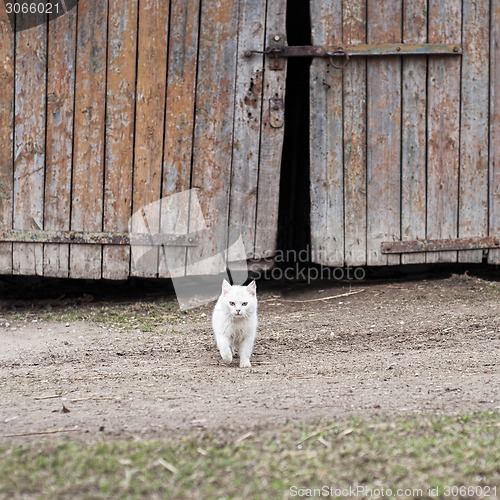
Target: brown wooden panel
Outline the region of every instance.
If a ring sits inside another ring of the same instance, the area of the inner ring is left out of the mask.
[[[356,60],[350,61],[343,71],[344,127],[344,196],[345,256],[345,265],[366,265],[366,92],[366,59]],[[362,0],[351,0],[344,3],[343,16],[343,35],[344,45],[366,43],[366,2]]]
[[[426,235],[426,121],[427,99],[427,59],[422,57],[403,57],[402,128],[402,147],[401,202],[402,232],[401,236],[403,240],[425,239]],[[403,2],[403,43],[425,43],[427,39],[427,0],[415,0],[410,2]],[[425,263],[425,253],[415,253],[401,256],[401,264]]]
[[[463,11],[462,41],[464,49],[462,59],[461,120],[459,193],[459,218],[458,237],[463,238],[484,236],[488,235],[488,165],[489,65],[485,63],[489,58],[489,0],[463,0]],[[460,251],[457,258],[461,262],[482,262],[483,250],[476,251]]]
[[[328,59],[315,58],[312,63],[310,73],[310,190],[311,206],[310,213],[311,235],[311,249],[314,260],[326,265],[344,265],[344,204],[343,181],[343,124],[342,71],[332,66]],[[324,45],[332,40],[342,42],[342,0],[333,0],[328,2],[315,2],[311,3],[312,41],[314,45]]]
[[[233,154],[231,176],[229,224],[229,246],[241,236],[248,258],[254,257],[255,226],[257,203],[257,191],[259,167],[259,156],[264,70],[263,56],[244,57],[244,52],[261,46],[265,41],[265,31],[266,7],[265,3],[257,0],[241,0],[240,7],[237,58],[236,96],[234,121]]]
[[[72,9],[68,14],[58,17],[49,23],[48,44],[47,110],[47,137],[46,154],[47,158],[45,188],[44,217],[44,230],[70,230],[71,195],[74,101],[76,34],[76,9]],[[69,277],[69,245],[61,244],[45,244],[44,249],[44,276]]]
[[[427,239],[444,239],[457,237],[458,213],[459,128],[460,92],[460,69],[461,61],[457,58],[439,58],[429,58],[428,95],[428,142],[427,211]],[[429,14],[428,33],[430,43],[461,43],[461,4],[455,0],[430,0],[429,5]],[[455,262],[457,257],[456,251],[429,253],[426,258],[427,262]]]
[[[13,123],[14,101],[14,35],[5,9],[0,7],[0,69],[0,115],[0,160],[0,229],[10,229],[12,225],[13,181]],[[12,274],[12,243],[0,243],[0,274]]]
[[[167,50],[168,42],[169,8],[170,2],[159,0],[146,0],[139,3],[138,55],[136,105],[133,189],[133,213],[141,210],[151,203],[159,202],[161,195],[161,185],[163,153]],[[158,254],[156,249],[150,249],[135,245],[131,250],[132,259],[131,274],[136,276],[153,277],[158,276]],[[148,227],[132,227],[132,232],[142,232],[146,230],[155,233],[159,231],[160,216],[158,203],[158,210],[149,210],[146,217],[147,221],[141,220]]]
[[[46,75],[46,34],[47,26],[43,23],[44,15],[38,20],[43,24],[27,29],[23,29],[21,16],[17,16],[17,27],[22,30],[16,33],[15,91],[14,204],[14,229],[43,229],[43,215],[45,147]],[[13,244],[13,273],[25,275],[41,275],[43,271],[43,244],[24,244]]]
[[[491,2],[491,12],[490,55],[490,107],[490,137],[489,162],[489,236],[500,236],[500,93],[498,90],[500,87],[500,2]],[[489,250],[488,263],[493,264],[500,264],[500,250]]]
[[[135,88],[136,66],[138,0],[124,0],[109,3],[109,18],[106,107],[106,143],[104,205],[104,230],[116,232],[127,231],[129,219],[131,215],[135,103]],[[106,279],[127,279],[130,271],[130,248],[104,245],[103,252],[102,277]]]
[[[264,258],[272,256],[275,252],[277,235],[281,155],[284,133],[284,126],[273,126],[270,114],[271,99],[281,99],[285,102],[286,61],[283,62],[282,70],[272,70],[270,58],[266,58],[264,74],[263,95],[263,108],[261,130],[261,144],[257,198],[257,205],[255,229],[255,258]],[[276,34],[281,37],[280,42],[286,43],[286,0],[276,0],[267,3],[266,38],[268,43]]]
[[[164,152],[164,164],[162,184],[162,198],[190,189],[190,184],[195,106],[199,20],[199,0],[171,0],[171,18],[176,21],[171,23],[169,38],[168,69]],[[173,247],[160,251],[159,277],[170,277],[170,267],[181,267],[186,258],[186,247]],[[180,217],[178,212],[163,209],[161,214],[160,229],[162,233],[180,232],[188,233],[190,229],[188,217]]]
[[[93,2],[82,2],[78,4],[77,58],[76,75],[75,103],[74,156],[73,165],[71,229],[76,230],[97,231],[102,229],[103,217],[104,136],[105,103],[106,95],[106,50],[107,28],[107,0],[97,0]],[[101,277],[101,248],[88,245],[70,245],[70,276],[74,278],[96,279]]]
[[[380,242],[400,239],[400,185],[401,125],[401,60],[378,57],[368,60],[367,111],[368,136],[367,146],[367,264],[372,265],[400,264],[400,256],[388,256],[381,253]],[[385,0],[378,2],[370,2],[368,8],[368,43],[400,43],[402,36],[401,32],[402,22],[402,6],[400,0]]]
[[[232,156],[232,146],[234,111],[238,20],[238,2],[234,0],[207,0],[202,2],[196,104],[196,117],[193,158],[192,187],[197,188],[201,208],[208,228],[203,234],[203,238],[198,247],[187,249],[187,263],[192,266],[192,273],[212,274],[220,272],[220,260],[214,257],[223,253],[227,246],[227,239],[229,196],[229,186]],[[211,258],[197,268],[196,263]]]

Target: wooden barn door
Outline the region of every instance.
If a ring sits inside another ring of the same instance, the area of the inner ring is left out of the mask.
[[[245,51],[261,50],[274,40],[285,44],[285,0],[269,2],[258,0],[97,0],[80,2],[69,12],[49,21],[43,17],[28,29],[18,15],[13,22],[0,5],[0,274],[45,275],[59,277],[124,279],[130,276],[170,276],[170,267],[164,258],[166,248],[172,261],[180,265],[201,263],[193,272],[214,273],[220,270],[211,258],[220,255],[240,236],[248,259],[272,256],[276,243],[280,162],[284,127],[283,118],[285,63],[278,67],[261,53],[245,55]],[[159,236],[163,245],[148,238],[130,246],[133,231]],[[196,228],[186,210],[200,209],[204,225]],[[170,203],[180,193],[179,203]]]
[[[499,263],[500,211],[500,176],[499,91],[500,79],[499,6],[486,0],[329,0],[311,3],[312,43],[341,53],[331,59],[324,57],[314,57],[310,73],[311,221],[312,252],[315,262],[327,265],[382,265],[430,262],[482,262],[484,249],[489,249],[488,262]],[[430,54],[436,47],[424,47],[419,44],[451,44],[449,54]],[[344,56],[342,51],[356,51],[356,47],[365,52]],[[393,55],[395,51],[408,51],[408,55]]]

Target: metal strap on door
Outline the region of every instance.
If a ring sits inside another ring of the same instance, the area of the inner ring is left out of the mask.
[[[463,51],[459,45],[453,44],[430,44],[426,43],[414,44],[364,44],[332,47],[312,46],[286,46],[278,43],[283,37],[280,35],[275,35],[272,39],[272,43],[263,50],[249,50],[244,53],[245,57],[250,57],[254,54],[264,54],[276,60],[275,64],[271,66],[271,69],[283,69],[279,62],[279,58],[300,57],[316,57],[329,58],[333,67],[341,69],[347,65],[351,57],[366,56],[437,55],[461,55]]]

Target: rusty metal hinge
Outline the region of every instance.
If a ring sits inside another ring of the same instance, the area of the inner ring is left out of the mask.
[[[102,232],[41,230],[2,230],[0,233],[0,242],[35,243],[74,244],[111,245],[134,245],[157,246],[173,246],[190,247],[198,245],[198,236],[195,234],[177,235],[156,233],[157,234],[137,233]]]
[[[415,240],[401,241],[383,242],[381,245],[381,252],[384,254],[399,254],[404,253],[427,252],[462,250],[470,250],[493,249],[500,248],[500,237],[473,237],[471,238],[443,239],[429,240]]]
[[[401,44],[364,44],[343,46],[341,45],[332,47],[312,46],[291,46],[271,44],[263,50],[248,50],[244,52],[244,57],[250,57],[254,54],[264,54],[273,59],[296,57],[317,57],[330,58],[332,65],[338,68],[344,67],[348,62],[351,57],[362,56],[389,56],[412,55],[461,55],[463,52],[462,46],[455,44],[431,44],[427,43],[411,44],[399,43]],[[340,65],[335,62],[337,57],[341,61]]]

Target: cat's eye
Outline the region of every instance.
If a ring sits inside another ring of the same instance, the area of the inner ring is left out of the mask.
[[[242,302],[242,306],[247,306],[248,304],[248,302]]]
[[[230,306],[235,306],[235,302],[231,301],[229,303]]]

